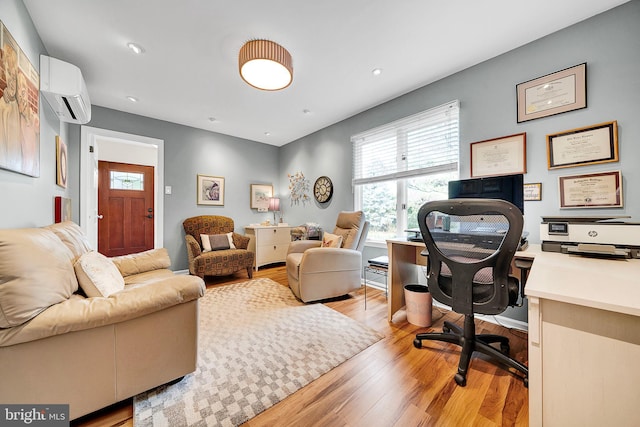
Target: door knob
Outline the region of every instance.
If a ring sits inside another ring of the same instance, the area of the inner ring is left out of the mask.
[[[103,215],[97,215],[97,219],[103,219]]]
[[[154,215],[151,214],[147,215],[147,218],[153,218],[153,216]]]

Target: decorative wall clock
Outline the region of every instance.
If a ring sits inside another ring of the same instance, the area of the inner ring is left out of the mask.
[[[330,200],[332,196],[333,192],[333,185],[331,180],[326,176],[321,176],[315,181],[314,188],[314,195],[316,199],[319,203],[324,203]]]

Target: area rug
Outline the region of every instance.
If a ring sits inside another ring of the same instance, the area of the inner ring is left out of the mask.
[[[162,386],[134,397],[134,423],[135,427],[154,426],[237,426],[265,410],[381,339],[382,335],[368,327],[322,304],[303,304],[296,299],[288,288],[265,278],[208,289],[200,301],[200,318],[197,370],[178,383]]]

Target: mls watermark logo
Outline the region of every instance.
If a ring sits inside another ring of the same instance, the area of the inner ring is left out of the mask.
[[[0,404],[0,426],[4,427],[19,426],[56,427],[67,427],[70,425],[69,418],[69,404],[63,404],[41,405],[18,404],[4,405]]]

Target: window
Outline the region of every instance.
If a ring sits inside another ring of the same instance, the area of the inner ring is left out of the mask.
[[[144,190],[144,174],[142,173],[112,171],[111,171],[110,172],[110,188],[120,190]]]
[[[454,101],[353,136],[353,172],[354,204],[356,210],[363,210],[370,225],[368,240],[383,242],[388,239],[404,236],[407,228],[418,228],[417,213],[422,204],[428,201],[448,198],[448,182],[459,178],[459,101]]]

